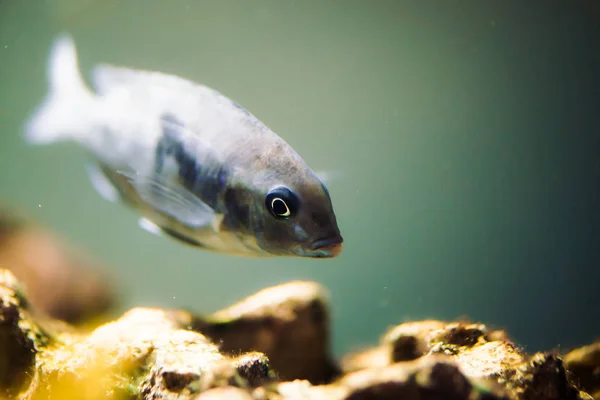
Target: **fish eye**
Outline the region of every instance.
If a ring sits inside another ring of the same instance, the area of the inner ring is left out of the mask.
[[[273,216],[279,219],[287,219],[292,217],[297,213],[299,202],[297,196],[290,190],[284,187],[277,187],[268,192],[265,202],[268,209],[269,209]]]

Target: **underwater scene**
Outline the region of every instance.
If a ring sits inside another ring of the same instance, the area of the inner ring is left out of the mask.
[[[0,399],[370,399],[543,400],[600,399],[600,3],[593,1],[501,1],[49,0],[0,0]]]

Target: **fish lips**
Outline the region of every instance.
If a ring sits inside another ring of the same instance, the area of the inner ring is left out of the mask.
[[[341,253],[343,245],[343,239],[341,235],[337,235],[330,237],[316,240],[312,242],[305,247],[303,245],[302,249],[303,255],[315,258],[332,258],[337,256]]]

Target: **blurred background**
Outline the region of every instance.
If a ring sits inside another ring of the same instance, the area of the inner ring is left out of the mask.
[[[388,326],[412,319],[466,317],[505,329],[528,351],[576,346],[600,338],[600,13],[595,1],[435,1],[344,1],[56,0],[0,1],[0,200],[68,241],[108,270],[121,297],[119,311],[132,306],[187,307],[199,313],[210,313],[270,285],[298,279],[318,281],[330,290],[333,316],[333,344],[336,355],[373,343]],[[63,30],[74,35],[82,69],[86,75],[95,63],[105,62],[175,74],[211,86],[246,107],[296,149],[313,169],[342,172],[329,186],[346,247],[340,257],[330,260],[284,259],[245,259],[196,250],[140,230],[134,212],[100,199],[89,182],[84,167],[87,157],[81,149],[65,144],[43,147],[26,146],[21,136],[24,121],[46,94],[46,62],[51,42]]]

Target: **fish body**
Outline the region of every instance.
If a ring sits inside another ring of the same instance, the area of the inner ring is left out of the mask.
[[[65,34],[57,39],[52,48],[48,65],[49,93],[27,122],[24,137],[29,143],[40,145],[63,141],[76,142],[91,155],[88,173],[95,188],[107,200],[126,204],[140,214],[140,226],[157,234],[166,235],[196,247],[239,256],[265,256],[336,257],[341,251],[343,241],[328,191],[320,179],[288,144],[243,107],[209,87],[170,74],[106,65],[96,66],[92,73],[93,91],[87,87],[80,75],[75,45],[71,37]]]

